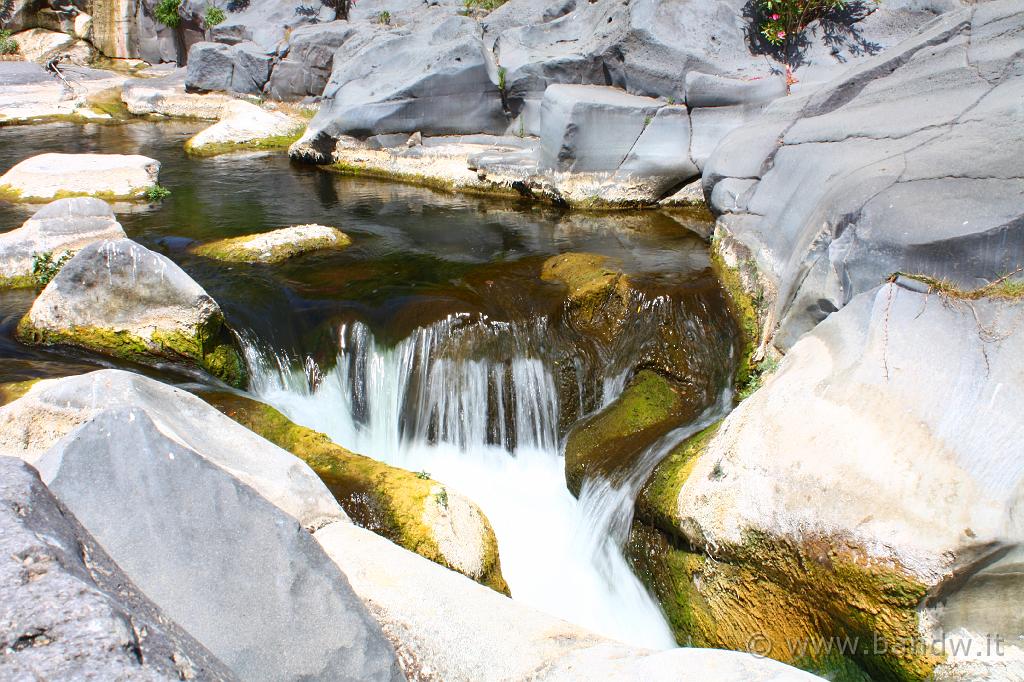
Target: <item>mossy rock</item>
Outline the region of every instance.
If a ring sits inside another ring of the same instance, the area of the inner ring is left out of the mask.
[[[129,331],[77,326],[61,330],[44,329],[34,326],[27,315],[20,321],[15,336],[20,342],[30,345],[56,346],[61,345],[77,347],[139,364],[153,365],[162,360],[200,369],[234,387],[244,387],[247,380],[247,372],[243,359],[234,345],[224,337],[221,318],[212,319],[192,335],[175,332],[154,331],[148,340]]]
[[[648,447],[670,431],[695,419],[704,405],[698,403],[686,386],[651,370],[642,370],[632,380],[618,398],[602,410],[576,425],[568,435],[565,450],[566,482],[573,494],[578,495],[586,478],[598,476],[615,481],[631,470],[636,461]]]
[[[630,282],[615,260],[602,255],[587,253],[567,253],[549,258],[542,264],[541,280],[561,283],[566,287],[568,311],[572,324],[583,333],[594,335],[604,342],[609,342],[628,317],[632,295]]]
[[[719,428],[718,423],[684,441],[662,460],[646,483],[637,501],[637,511],[626,553],[638,576],[660,603],[680,644],[757,652],[835,680],[926,680],[940,660],[919,644],[917,608],[928,588],[891,565],[880,564],[845,543],[824,539],[802,539],[799,543],[749,530],[740,545],[703,550],[692,547],[682,535],[678,507],[679,492]]]
[[[303,254],[326,249],[339,250],[348,247],[351,243],[351,238],[336,228],[318,225],[302,225],[269,232],[219,240],[201,245],[192,249],[193,253],[205,257],[228,262],[259,263],[278,263]]]
[[[245,151],[285,151],[294,143],[300,139],[305,129],[305,126],[299,126],[290,134],[263,137],[242,142],[226,142],[195,145],[191,140],[185,142],[184,149],[188,155],[198,157],[212,157],[224,154]]]
[[[0,406],[8,404],[22,397],[37,383],[42,379],[37,379],[24,380],[22,381],[8,382],[0,384]]]
[[[734,382],[738,392],[748,384],[756,366],[754,355],[761,343],[761,326],[763,322],[765,304],[763,300],[765,293],[751,291],[751,283],[758,280],[757,265],[751,257],[738,262],[735,266],[730,266],[723,252],[723,237],[717,230],[710,249],[712,265],[726,296],[727,306],[737,324],[740,333],[741,351]]]
[[[416,474],[349,451],[333,442],[326,435],[294,423],[276,409],[258,401],[232,393],[220,392],[204,392],[201,397],[232,419],[303,460],[319,475],[354,522],[385,537],[399,545],[443,566],[463,573],[474,580],[503,594],[510,593],[501,573],[497,541],[487,519],[480,513],[483,549],[480,565],[475,573],[460,569],[448,560],[429,521],[444,513],[451,498],[444,486],[422,474]]]

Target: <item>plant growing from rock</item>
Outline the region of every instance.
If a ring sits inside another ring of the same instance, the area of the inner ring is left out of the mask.
[[[171,191],[162,185],[156,184],[146,189],[144,193],[145,198],[151,202],[158,202],[170,196]]]
[[[791,68],[796,58],[797,48],[807,25],[814,21],[827,19],[847,9],[856,0],[755,0],[759,33],[769,44],[780,50],[784,63]],[[875,4],[881,0],[874,0]]]
[[[387,10],[383,10],[377,15],[377,20],[378,24],[383,25],[391,25],[391,13]]]
[[[45,252],[34,255],[32,266],[32,275],[36,283],[40,287],[45,287],[57,274],[67,261],[71,259],[74,254],[70,251],[66,251],[55,261],[52,252]]]
[[[183,0],[161,0],[154,9],[154,18],[160,23],[170,28],[176,28],[180,26],[181,22],[180,10]]]
[[[19,50],[17,42],[13,41],[11,30],[0,30],[0,55],[12,55],[17,54]]]
[[[204,16],[204,23],[207,28],[212,28],[224,22],[227,18],[224,10],[219,7],[212,5],[207,7]]]

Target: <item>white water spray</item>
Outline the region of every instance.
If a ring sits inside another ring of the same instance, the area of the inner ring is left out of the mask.
[[[673,648],[675,641],[659,607],[628,566],[621,550],[632,519],[632,505],[640,486],[668,448],[665,438],[654,446],[627,481],[587,483],[577,501],[566,488],[558,440],[558,393],[551,367],[529,349],[528,339],[544,338],[542,329],[518,330],[506,323],[469,322],[455,315],[416,332],[392,348],[380,346],[362,323],[341,328],[338,363],[324,375],[311,359],[301,361],[262,350],[250,342],[243,342],[251,372],[253,392],[297,422],[321,431],[349,449],[412,471],[423,471],[475,501],[489,518],[498,540],[503,573],[515,599],[619,641],[656,649]],[[620,369],[607,368],[608,376],[588,377],[577,371],[577,396],[584,393],[583,381],[595,381],[604,389],[604,403],[621,391],[627,374]],[[477,353],[472,349],[491,343],[491,353]],[[500,342],[502,350],[494,361],[493,344]]]

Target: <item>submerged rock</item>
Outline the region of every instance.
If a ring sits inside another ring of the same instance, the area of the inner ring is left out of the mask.
[[[909,289],[893,283],[859,296],[796,344],[773,376],[718,427],[666,460],[651,479],[638,507],[639,516],[681,542],[666,551],[662,575],[672,586],[661,593],[679,637],[692,635],[696,644],[736,648],[759,632],[779,659],[796,660],[784,643],[850,636],[860,643],[847,657],[873,676],[918,679],[1013,679],[1024,674],[1021,621],[1006,600],[1024,589],[1019,549],[1024,533],[1014,511],[1021,503],[1024,475],[1017,453],[1024,431],[1014,416],[1024,395],[1014,377],[1024,345],[1024,306],[1016,299],[961,297],[908,282]],[[997,635],[1003,643],[999,653],[985,642]],[[963,657],[964,646],[974,646],[971,657]]]
[[[501,574],[496,537],[487,519],[474,503],[460,494],[432,480],[424,472],[413,473],[349,451],[334,443],[322,434],[296,424],[272,407],[235,394],[207,393],[202,397],[234,420],[305,461],[326,484],[353,521],[430,560],[457,571],[482,584],[503,593],[508,593],[508,587]]]
[[[347,583],[307,530],[333,521],[348,523],[346,516],[314,473],[296,458],[236,424],[194,396],[131,373],[107,370],[67,379],[40,382],[22,398],[0,409],[4,440],[0,451],[30,459],[54,495],[69,509],[125,573],[160,609],[212,652],[241,679],[401,679],[392,649]]]
[[[149,188],[157,184],[160,167],[159,161],[141,155],[44,153],[20,162],[0,177],[0,194],[16,200],[34,201],[47,200],[64,196],[95,196],[106,199],[125,199],[138,198]]]
[[[49,253],[54,260],[59,260],[63,254],[70,253],[99,240],[125,238],[125,233],[107,202],[92,198],[70,198],[55,201],[40,209],[19,228],[0,235],[0,286],[35,286],[36,280],[33,276],[33,264],[36,258]]]
[[[242,149],[285,149],[299,138],[306,124],[301,120],[280,112],[268,111],[254,104],[240,100],[232,100],[223,106],[219,122],[188,139],[184,149],[191,154],[206,156]]]
[[[571,324],[586,334],[597,337],[607,342],[618,330],[628,313],[631,296],[631,286],[628,278],[614,260],[603,255],[584,253],[567,253],[549,258],[542,264],[541,279],[562,284],[566,287],[568,311]]]
[[[42,292],[18,325],[17,336],[22,342],[42,345],[65,344],[144,364],[170,363],[188,369],[200,369],[232,385],[239,386],[245,383],[245,366],[224,325],[224,316],[219,306],[203,289],[172,261],[128,239],[95,242],[84,248],[68,261]]]
[[[200,245],[192,249],[196,254],[214,259],[232,262],[261,263],[277,263],[312,251],[332,249],[339,250],[351,245],[351,238],[335,228],[319,225],[300,225],[258,234],[220,240]]]
[[[5,679],[62,679],[231,680],[238,679],[205,648],[166,616],[118,567],[99,544],[54,497],[31,467],[17,459],[0,456],[0,651],[0,675]]]

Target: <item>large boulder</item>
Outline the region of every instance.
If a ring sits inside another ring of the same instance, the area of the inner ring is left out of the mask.
[[[254,43],[247,42],[231,45],[208,42],[199,42],[190,47],[185,83],[186,91],[194,92],[226,91],[240,94],[259,95],[270,78],[273,61],[273,57]]]
[[[1005,275],[1024,264],[1024,212],[1020,198],[1024,190],[1024,111],[1020,106],[1024,77],[1017,54],[1024,23],[1024,4],[1019,0],[999,0],[946,14],[906,41],[849,69],[843,76],[808,94],[777,100],[751,123],[732,132],[713,154],[704,169],[704,182],[724,240],[750,253],[776,293],[770,313],[780,327],[774,344],[786,349],[820,320],[896,272],[919,273],[971,288]]]
[[[349,522],[327,489],[301,461],[226,418],[194,396],[131,373],[107,370],[65,379],[39,382],[22,398],[2,408],[4,441],[1,452],[18,455],[32,462],[51,491],[68,508],[126,574],[160,609],[212,652],[241,679],[400,679],[394,654],[340,572],[323,553],[308,531],[329,522]]]
[[[224,107],[218,122],[198,133],[185,143],[185,150],[191,154],[207,156],[244,149],[285,149],[299,138],[306,124],[303,120],[278,111],[266,110],[254,104],[240,100],[230,100]]]
[[[0,675],[5,679],[137,679],[174,681],[183,679],[232,680],[236,677],[206,649],[157,608],[118,567],[99,544],[54,497],[30,466],[14,458],[0,456],[0,651]]]
[[[501,573],[496,537],[487,519],[479,508],[469,499],[431,479],[425,472],[413,473],[349,451],[334,443],[324,435],[294,423],[269,405],[231,393],[207,393],[202,394],[206,400],[236,421],[305,461],[322,479],[354,522],[379,534],[406,548],[500,592],[508,593],[508,587]]]
[[[137,115],[155,115],[212,120],[218,120],[227,104],[232,101],[230,97],[216,93],[188,93],[185,89],[186,69],[180,69],[163,77],[132,79],[125,82],[122,88],[121,98],[130,113]]]
[[[393,643],[405,668],[426,678],[457,682],[496,682],[500,680],[537,680],[582,681],[598,679],[642,679],[654,682],[683,682],[712,679],[721,682],[810,682],[821,679],[777,662],[746,653],[682,648],[656,653],[619,644],[516,602],[407,551],[366,530],[350,524],[334,523],[316,532],[315,537],[348,577],[356,593],[364,600]]]
[[[33,266],[36,259],[48,254],[58,261],[63,254],[76,251],[93,242],[106,239],[117,239],[126,237],[124,231],[107,202],[93,198],[69,198],[55,201],[41,208],[19,228],[0,234],[0,286],[34,286],[37,280],[33,277]]]
[[[96,196],[106,199],[125,199],[138,198],[148,189],[157,184],[160,167],[159,161],[140,155],[43,153],[20,162],[0,177],[0,194],[17,200],[32,201],[50,200],[62,196]]]
[[[289,35],[287,45],[279,61],[274,65],[272,74],[266,88],[268,94],[274,99],[286,101],[321,96],[331,74],[335,52],[344,45],[349,52],[357,45],[360,38],[367,38],[376,32],[369,26],[362,26],[342,21],[298,27]]]
[[[364,137],[385,133],[420,132],[425,135],[464,133],[500,133],[507,127],[497,75],[491,57],[482,42],[478,25],[470,18],[455,16],[436,24],[430,23],[387,32],[352,52],[343,49],[336,54],[331,78],[324,91],[322,108],[309,125],[305,138],[335,140],[345,135]]]
[[[224,316],[218,304],[174,262],[128,239],[97,241],[84,248],[68,261],[41,293],[18,325],[17,337],[26,344],[63,344],[80,347],[126,360],[150,364],[169,363],[191,371],[202,370],[232,385],[242,385],[245,381],[245,367],[224,325]]]
[[[274,230],[270,232],[213,241],[194,247],[193,252],[205,257],[231,262],[260,263],[278,263],[303,254],[320,250],[339,250],[351,245],[351,239],[336,228],[320,225],[301,225]]]
[[[988,299],[904,280],[861,294],[793,346],[775,375],[714,429],[660,465],[639,503],[640,516],[680,542],[670,549],[662,570],[678,636],[691,635],[700,646],[744,647],[754,635],[773,656],[792,661],[801,654],[790,643],[845,638],[855,644],[844,654],[874,677],[909,679],[1017,679],[1024,676],[1023,622],[1014,604],[1024,588],[1023,525],[1018,511],[1024,501],[1024,475],[1019,454],[1024,428],[1017,418],[1024,396],[1018,377],[1024,342],[1019,284],[990,289]]]

